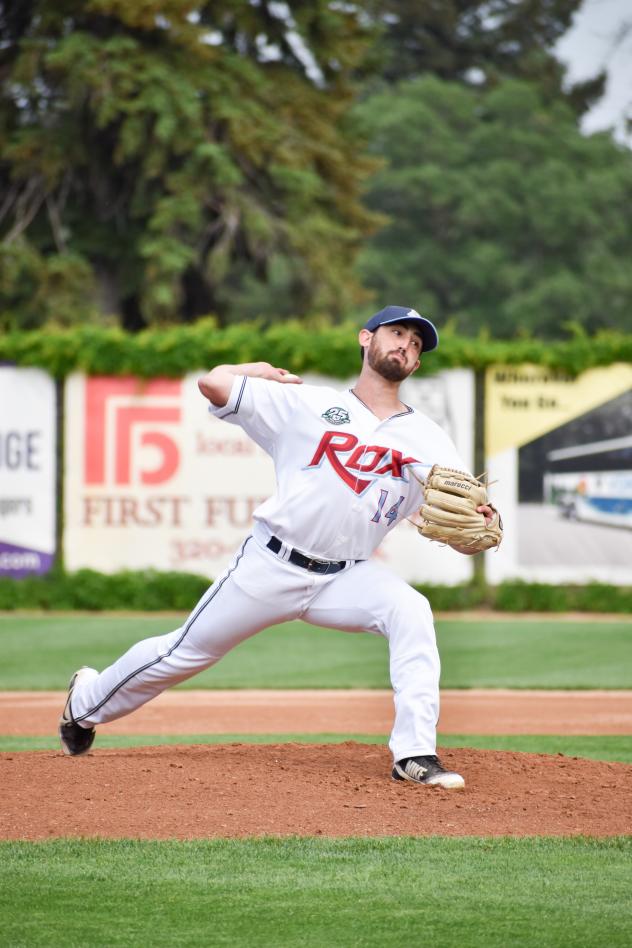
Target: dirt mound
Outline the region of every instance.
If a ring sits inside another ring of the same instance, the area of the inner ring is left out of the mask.
[[[390,780],[391,759],[386,747],[349,742],[342,744],[209,745],[148,747],[122,750],[97,750],[81,758],[66,758],[60,752],[0,753],[0,784],[3,789],[0,836],[5,839],[43,839],[52,837],[169,838],[179,839],[273,835],[371,836],[376,835],[618,835],[632,832],[632,766],[559,756],[460,749],[439,751],[444,764],[462,773],[467,783],[465,791],[445,791]]]

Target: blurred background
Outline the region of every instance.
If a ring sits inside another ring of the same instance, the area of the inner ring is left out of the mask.
[[[358,0],[225,0],[221,4],[173,0],[24,0],[0,3],[0,327],[5,330],[86,323],[119,325],[128,330],[196,320],[212,313],[222,326],[261,316],[267,321],[319,316],[336,322],[403,299],[465,335],[485,330],[498,339],[533,333],[555,339],[572,323],[589,329],[629,329],[632,292],[630,205],[631,192],[632,10],[627,0]]]
[[[0,3],[0,495],[0,575],[15,578],[48,573],[55,565],[104,572],[151,569],[218,576],[248,528],[255,508],[275,487],[270,460],[240,432],[207,417],[195,376],[215,363],[266,359],[300,373],[314,384],[338,385],[358,373],[356,328],[386,304],[412,305],[439,325],[442,343],[405,387],[404,398],[448,430],[470,470],[488,470],[507,531],[501,552],[473,561],[427,543],[405,522],[376,554],[411,583],[459,585],[473,580],[632,584],[632,8],[628,0],[360,0],[228,0],[220,4],[173,0],[27,0]]]

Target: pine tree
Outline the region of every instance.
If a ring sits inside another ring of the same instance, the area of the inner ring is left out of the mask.
[[[5,40],[0,71],[3,93],[0,109],[0,319],[5,327],[114,316],[130,328],[213,313],[224,319],[238,318],[244,307],[297,314],[318,308],[338,314],[363,295],[349,273],[357,249],[376,221],[360,202],[362,185],[372,168],[348,116],[353,99],[352,75],[362,61],[370,37],[353,8],[333,7],[325,0],[281,4],[259,0],[226,0],[222,4],[172,0],[28,0],[1,4],[0,23]],[[271,283],[281,298],[271,298]]]

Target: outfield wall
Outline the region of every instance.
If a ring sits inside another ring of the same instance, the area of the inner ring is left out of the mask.
[[[72,571],[86,566],[107,573],[123,569],[175,570],[216,576],[226,567],[251,527],[253,510],[276,489],[272,459],[236,426],[228,425],[211,416],[197,386],[198,371],[178,380],[139,381],[132,378],[70,376],[66,383],[65,418],[65,521],[64,538],[65,566]],[[473,463],[474,379],[470,370],[450,370],[431,379],[407,380],[402,397],[414,407],[424,410],[450,431],[467,463]],[[462,584],[471,578],[472,562],[449,549],[422,541],[414,527],[405,521],[381,546],[376,557],[410,582]],[[305,383],[344,388],[344,382],[306,375]]]
[[[0,576],[20,576],[49,569],[55,555],[55,446],[64,448],[59,480],[63,482],[63,529],[57,529],[66,569],[92,568],[104,573],[149,568],[217,576],[251,527],[253,509],[275,489],[271,459],[238,430],[211,417],[197,388],[198,371],[177,379],[142,380],[131,377],[70,375],[64,382],[61,409],[64,430],[55,431],[55,384],[42,370],[0,366],[0,555]],[[493,500],[503,515],[506,535],[500,550],[485,555],[485,577],[492,585],[508,578],[548,583],[599,581],[632,585],[632,444],[632,365],[620,364],[586,371],[576,378],[534,366],[489,367],[484,386],[476,386],[473,370],[453,369],[406,381],[402,391],[404,401],[431,416],[451,434],[464,460],[474,469],[484,450]],[[376,556],[410,583],[459,585],[472,579],[473,560],[421,539],[413,526],[404,522],[386,539]],[[307,383],[345,388],[342,381],[306,375]],[[38,559],[16,561],[14,551],[37,551]],[[485,440],[475,420],[484,415]],[[18,497],[25,501],[21,514],[16,507]]]

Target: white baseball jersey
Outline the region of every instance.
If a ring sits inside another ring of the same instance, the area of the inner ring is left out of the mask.
[[[69,714],[84,726],[96,726],[126,715],[164,690],[217,663],[229,650],[266,627],[298,618],[312,624],[354,632],[367,631],[384,636],[389,642],[390,675],[394,693],[395,719],[389,745],[395,760],[435,753],[440,667],[431,609],[426,598],[369,556],[388,532],[420,506],[424,492],[412,472],[422,477],[434,463],[465,469],[452,441],[437,425],[421,413],[410,408],[381,421],[351,392],[236,376],[227,405],[210,409],[216,417],[241,426],[274,460],[278,491],[255,511],[255,526],[225,571],[207,591],[182,626],[169,633],[140,641],[105,670],[82,675],[73,691]],[[337,571],[323,573],[290,559],[291,547],[317,559],[340,561]],[[276,552],[268,543],[272,534],[282,542]]]
[[[274,460],[277,482],[277,492],[254,512],[255,537],[265,542],[270,534],[316,558],[334,560],[367,560],[386,535],[396,524],[418,510],[423,498],[423,490],[414,473],[422,479],[434,463],[466,471],[451,439],[436,423],[412,407],[381,421],[353,392],[304,384],[298,385],[236,375],[227,404],[221,408],[210,404],[210,411],[220,419],[240,426]]]

